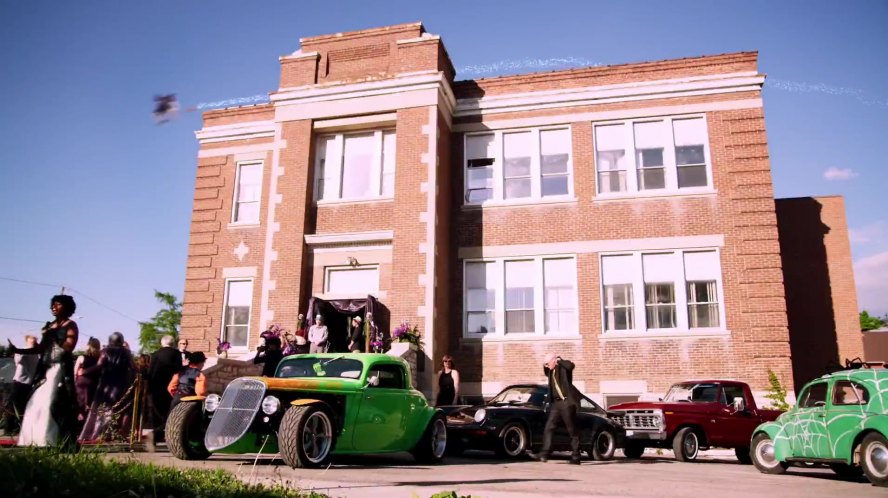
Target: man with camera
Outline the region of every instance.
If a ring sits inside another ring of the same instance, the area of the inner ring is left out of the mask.
[[[573,362],[563,359],[555,353],[548,353],[544,359],[544,373],[548,380],[549,393],[547,399],[549,406],[549,411],[543,437],[543,446],[539,454],[534,455],[534,459],[541,462],[547,462],[551,449],[552,437],[560,421],[564,423],[571,439],[571,458],[569,464],[580,465],[579,434],[576,429],[578,400],[576,395],[577,391],[572,383],[572,373],[575,366]]]
[[[264,344],[257,347],[257,354],[253,361],[254,364],[263,364],[262,377],[274,377],[278,365],[283,358],[283,354],[281,346],[281,339],[277,336],[263,338]]]

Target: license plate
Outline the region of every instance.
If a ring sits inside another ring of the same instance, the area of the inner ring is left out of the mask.
[[[627,430],[625,433],[625,434],[627,437],[631,437],[634,436],[634,431],[632,430]]]

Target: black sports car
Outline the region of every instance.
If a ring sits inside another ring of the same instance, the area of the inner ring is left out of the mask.
[[[441,407],[447,415],[448,437],[448,452],[454,454],[469,449],[495,451],[498,455],[509,458],[522,458],[528,450],[536,452],[542,447],[543,433],[548,413],[546,400],[549,386],[538,384],[510,385],[485,404],[474,406],[455,406]],[[607,417],[606,411],[581,393],[577,393],[580,403],[577,416],[581,450],[596,460],[608,460],[612,458],[616,449],[622,446],[625,433],[622,427],[613,424]],[[561,423],[553,438],[551,451],[570,451],[570,437]]]

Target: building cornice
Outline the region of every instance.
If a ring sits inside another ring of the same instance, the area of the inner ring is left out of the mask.
[[[392,242],[394,234],[392,230],[383,230],[381,231],[353,232],[344,233],[322,234],[308,234],[304,235],[305,243],[309,246],[320,246],[340,244],[360,244],[374,242]]]
[[[268,120],[263,121],[254,121],[225,125],[211,126],[195,131],[195,135],[200,144],[223,142],[237,140],[244,140],[248,139],[274,137],[274,121]]]
[[[697,95],[744,92],[761,90],[765,77],[755,71],[648,81],[545,91],[516,93],[477,98],[458,99],[453,116],[459,117],[577,106],[585,106],[604,103],[682,97]]]

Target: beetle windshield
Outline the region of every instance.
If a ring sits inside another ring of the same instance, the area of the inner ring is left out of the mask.
[[[718,400],[719,388],[719,384],[709,383],[683,383],[673,385],[663,400],[667,402],[714,402]]]
[[[489,402],[489,404],[525,404],[542,405],[545,399],[546,391],[538,387],[531,387],[514,387],[508,388],[500,393]]]
[[[283,378],[312,378],[316,377],[329,378],[342,378],[359,379],[363,368],[362,362],[358,360],[347,358],[292,358],[283,360],[279,365],[276,377]]]

